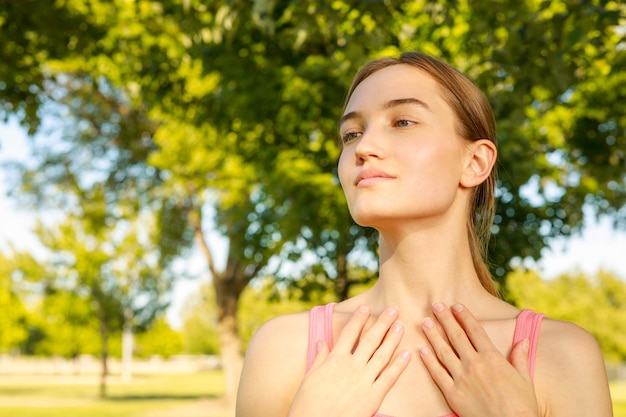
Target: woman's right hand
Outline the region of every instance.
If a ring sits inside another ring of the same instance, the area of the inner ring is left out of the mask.
[[[317,344],[317,354],[310,370],[304,378],[296,394],[289,410],[288,417],[315,417],[322,416],[369,417],[376,413],[385,396],[405,369],[411,357],[410,352],[403,350],[393,357],[402,337],[404,329],[402,323],[397,321],[398,313],[397,309],[389,307],[380,315],[370,329],[363,331],[370,315],[369,308],[361,305],[356,311],[341,332],[332,351],[326,342],[322,341]]]

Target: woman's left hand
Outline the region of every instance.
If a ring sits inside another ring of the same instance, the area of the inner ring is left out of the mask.
[[[420,355],[431,376],[442,392],[451,408],[461,417],[514,417],[537,417],[539,411],[533,383],[528,364],[528,340],[526,339],[514,346],[511,355],[511,362],[495,347],[482,326],[463,305],[457,304],[450,309],[441,303],[435,303],[432,308],[443,334],[433,319],[427,318],[422,325],[431,346],[420,349]]]

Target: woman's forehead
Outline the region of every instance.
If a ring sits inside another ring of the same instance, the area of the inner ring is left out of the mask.
[[[362,81],[354,90],[346,106],[344,114],[360,110],[364,108],[374,106],[384,108],[388,103],[400,100],[422,102],[425,108],[434,111],[442,106],[448,107],[442,97],[439,84],[430,76],[420,69],[404,64],[399,64],[381,69],[375,72]]]

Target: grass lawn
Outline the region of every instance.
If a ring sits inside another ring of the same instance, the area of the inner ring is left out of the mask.
[[[0,416],[13,417],[213,417],[233,417],[234,413],[225,408],[220,399],[223,387],[220,372],[204,372],[195,374],[171,375],[137,375],[129,382],[123,382],[113,376],[108,386],[108,398],[104,400],[99,399],[98,377],[0,376]],[[615,382],[610,384],[614,408],[614,417],[626,417],[626,382]]]
[[[220,372],[204,372],[195,374],[171,375],[135,375],[130,382],[123,382],[113,376],[108,385],[108,398],[104,400],[99,399],[98,377],[0,376],[0,415],[10,417],[194,417],[231,417],[235,414],[227,411],[219,398],[222,394],[222,381]]]

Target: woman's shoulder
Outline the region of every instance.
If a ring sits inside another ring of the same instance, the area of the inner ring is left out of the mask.
[[[306,353],[308,345],[308,312],[281,315],[269,320],[259,327],[253,336],[246,351],[239,389],[237,405],[237,416],[286,415],[290,402],[294,395],[305,372],[306,362]]]
[[[286,353],[296,353],[294,351],[307,349],[308,343],[309,311],[280,315],[269,320],[260,326],[254,334],[247,351],[247,354],[262,354],[269,357],[274,356],[280,356]]]
[[[552,415],[606,415],[606,409],[610,409],[610,398],[604,360],[598,343],[592,334],[574,323],[546,318],[542,324],[538,341],[535,366],[535,379],[538,389],[538,394],[544,397],[545,403],[550,409]]]
[[[560,360],[569,365],[573,362],[583,362],[589,359],[595,359],[602,357],[598,344],[595,338],[591,333],[579,326],[571,322],[546,318],[542,322],[539,339],[538,355],[549,357],[551,363],[559,363]]]

